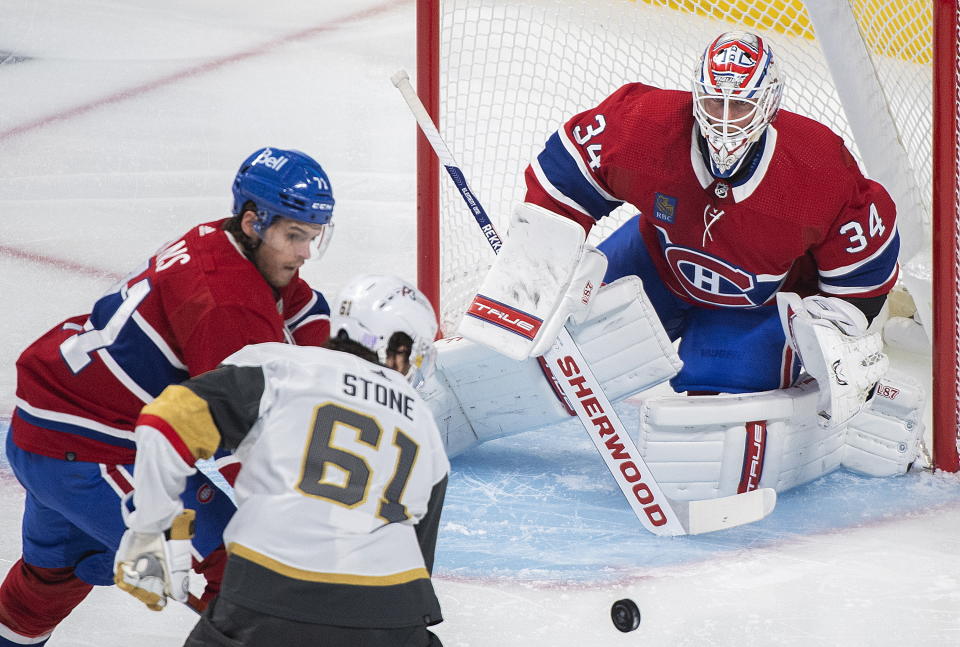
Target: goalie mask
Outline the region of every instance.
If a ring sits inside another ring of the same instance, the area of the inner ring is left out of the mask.
[[[775,117],[779,107],[783,84],[773,53],[768,43],[757,35],[741,31],[732,31],[721,34],[706,48],[696,69],[693,87],[693,113],[706,146],[711,173],[718,178],[729,178],[737,172],[748,157],[747,153],[760,138]]]
[[[386,363],[388,355],[409,349],[409,367],[401,371],[413,386],[418,387],[434,373],[436,359],[436,350],[433,343],[437,332],[436,314],[428,300],[417,288],[397,277],[385,275],[363,275],[352,280],[341,291],[331,316],[331,332],[335,337],[343,331],[351,339],[375,351],[382,363]]]

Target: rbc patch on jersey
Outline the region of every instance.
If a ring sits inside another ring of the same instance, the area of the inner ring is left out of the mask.
[[[658,192],[655,193],[654,212],[654,217],[661,221],[673,224],[675,219],[675,211],[677,203],[677,199]]]

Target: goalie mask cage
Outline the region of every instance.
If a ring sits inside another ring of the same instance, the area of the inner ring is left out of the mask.
[[[624,83],[639,81],[664,88],[689,89],[695,64],[707,43],[723,30],[750,29],[770,39],[786,80],[782,107],[818,120],[840,133],[868,176],[882,182],[897,204],[900,227],[902,277],[933,340],[933,430],[931,451],[936,468],[957,472],[960,381],[958,342],[958,264],[960,256],[956,218],[960,192],[957,172],[958,0],[572,0],[417,0],[417,90],[495,226],[505,232],[513,207],[524,195],[523,171],[551,134],[571,115],[593,106]],[[451,335],[468,302],[494,255],[450,183],[440,181],[440,167],[427,141],[418,133],[418,284],[438,308],[442,334]],[[594,227],[589,241],[596,244],[637,209],[626,205]]]

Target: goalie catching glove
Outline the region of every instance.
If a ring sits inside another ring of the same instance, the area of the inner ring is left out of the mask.
[[[820,426],[834,429],[844,424],[860,411],[876,383],[887,371],[890,362],[882,351],[883,345],[880,333],[867,333],[868,323],[863,313],[850,303],[836,297],[812,296],[801,299],[796,293],[778,293],[777,299],[781,321],[789,343],[797,354],[806,372],[816,379],[819,386],[817,409]]]
[[[195,510],[185,510],[176,517],[167,533],[143,533],[128,529],[124,534],[116,554],[115,569],[115,581],[118,587],[134,596],[152,610],[159,611],[165,608],[167,597],[184,604],[188,600],[190,583],[189,574],[191,567],[191,542],[194,532]]]
[[[458,328],[459,335],[484,345],[517,361],[544,354],[551,346],[569,317],[579,324],[587,317],[592,297],[601,283],[607,267],[606,257],[596,249],[585,244],[586,232],[577,222],[535,205],[523,203],[516,208],[503,246],[470,305]]]

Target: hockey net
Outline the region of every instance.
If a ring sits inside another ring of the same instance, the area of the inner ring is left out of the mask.
[[[639,81],[665,88],[689,89],[694,66],[705,45],[721,31],[747,28],[769,38],[787,79],[782,107],[819,120],[841,135],[868,175],[883,183],[898,205],[905,281],[926,330],[935,339],[934,374],[934,459],[939,468],[957,470],[958,368],[957,244],[955,218],[959,194],[956,170],[957,0],[522,0],[418,0],[418,90],[475,192],[498,229],[505,231],[513,207],[524,195],[523,170],[553,131],[570,116],[594,105],[623,83]],[[451,334],[492,259],[491,251],[450,183],[438,181],[438,168],[423,140],[419,153],[419,284],[438,306],[443,334]],[[591,243],[597,243],[637,210],[627,204],[592,230]],[[932,135],[935,114],[939,127],[948,143],[935,155]],[[932,230],[949,235],[941,253],[931,251]],[[935,75],[942,106],[934,113],[932,95]]]

